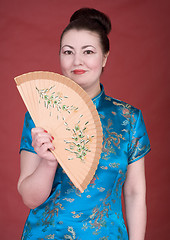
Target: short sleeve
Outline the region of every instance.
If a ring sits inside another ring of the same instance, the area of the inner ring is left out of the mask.
[[[35,125],[29,113],[30,112],[26,112],[25,116],[23,129],[22,134],[20,146],[20,153],[23,150],[29,151],[35,153],[34,148],[32,146],[32,142],[31,129],[35,127]]]
[[[146,155],[150,150],[150,143],[146,129],[142,114],[140,110],[136,110],[138,111],[134,113],[133,118],[134,124],[131,124],[130,139],[129,149],[128,160],[128,164],[130,164],[138,160]]]

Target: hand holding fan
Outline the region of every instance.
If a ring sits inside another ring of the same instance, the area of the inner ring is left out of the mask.
[[[100,157],[102,146],[103,137],[102,133],[102,129],[98,113],[92,101],[85,91],[77,84],[70,79],[56,73],[39,71],[40,72],[32,72],[21,75],[15,78],[17,85],[17,87],[28,110],[34,122],[36,127],[41,127],[48,131],[54,138],[53,144],[56,148],[52,152],[74,185],[82,192],[84,191],[92,179],[94,175],[98,165]]]

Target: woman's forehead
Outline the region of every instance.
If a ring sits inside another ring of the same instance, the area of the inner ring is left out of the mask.
[[[91,45],[100,46],[100,40],[99,35],[95,32],[87,30],[81,29],[83,30],[71,29],[64,33],[61,44],[62,46],[65,45],[71,45],[69,44],[76,45]]]

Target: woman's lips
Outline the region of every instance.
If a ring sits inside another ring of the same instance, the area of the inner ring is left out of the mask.
[[[79,75],[84,74],[86,71],[82,69],[75,69],[74,71],[73,69],[73,73]]]

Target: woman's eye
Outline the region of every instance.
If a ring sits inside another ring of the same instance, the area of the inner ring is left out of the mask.
[[[71,50],[68,50],[64,51],[64,54],[69,55],[73,54],[72,53],[72,51]]]
[[[87,50],[83,53],[88,54],[92,54],[95,53],[91,50]]]

